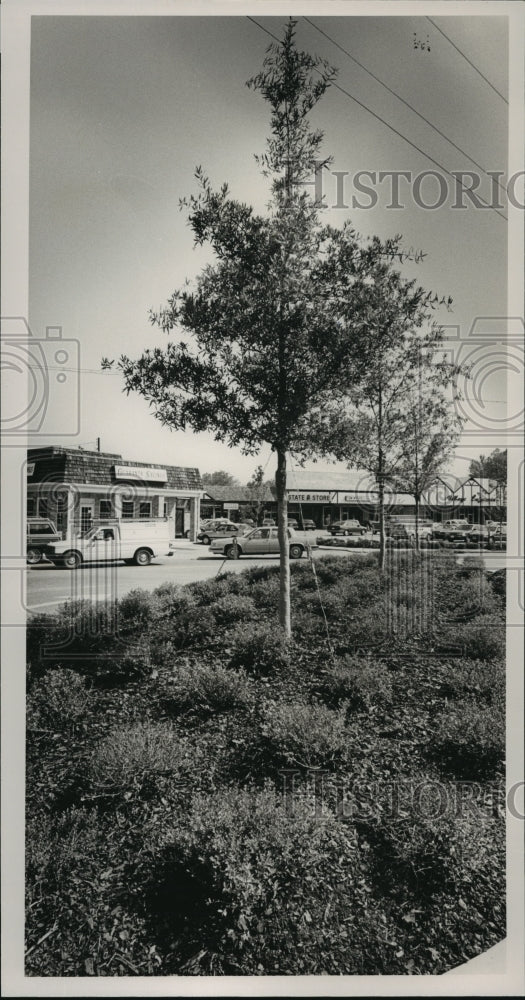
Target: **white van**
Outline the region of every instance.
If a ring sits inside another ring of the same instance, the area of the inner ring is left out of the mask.
[[[46,546],[45,555],[56,565],[76,570],[82,563],[122,560],[127,563],[146,567],[156,555],[172,555],[168,520],[106,520],[93,526],[82,536]]]

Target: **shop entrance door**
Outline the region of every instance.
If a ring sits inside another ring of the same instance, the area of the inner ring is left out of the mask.
[[[94,515],[94,506],[93,502],[81,504],[80,511],[80,528],[82,536],[91,527]]]
[[[331,506],[323,506],[322,519],[322,528],[326,527],[333,521],[337,520],[338,512],[338,508]]]

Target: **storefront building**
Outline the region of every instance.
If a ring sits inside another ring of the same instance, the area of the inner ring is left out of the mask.
[[[365,527],[372,521],[377,521],[379,498],[377,486],[367,473],[344,471],[292,469],[287,474],[288,517],[297,521],[312,520],[320,530],[339,520],[356,519]],[[421,518],[439,522],[452,518],[463,518],[473,524],[479,524],[491,519],[506,520],[506,489],[487,480],[470,477],[464,480],[445,473],[421,498],[420,509]],[[249,499],[246,491],[227,487],[208,487],[203,502],[202,517],[228,517],[234,521],[241,521]],[[415,498],[407,494],[394,492],[387,489],[385,495],[385,515],[415,515]],[[277,504],[274,490],[266,494],[260,508],[260,521],[264,515],[277,519]]]
[[[170,525],[171,538],[185,536],[196,540],[200,518],[200,502],[203,492],[199,469],[193,468],[165,466],[122,459],[121,455],[52,446],[28,450],[27,472],[27,515],[51,518],[65,537],[83,533],[92,523],[110,518],[135,519],[166,518]]]

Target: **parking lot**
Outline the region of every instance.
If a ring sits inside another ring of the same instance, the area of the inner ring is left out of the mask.
[[[167,580],[179,585],[211,578],[221,571],[240,572],[248,567],[264,565],[278,564],[278,555],[245,556],[241,559],[225,561],[217,556],[211,555],[207,547],[184,540],[177,540],[173,557],[161,557],[154,559],[149,566],[128,566],[121,563],[86,565],[75,571],[60,569],[45,561],[28,569],[26,576],[26,607],[28,611],[51,611],[64,601],[76,599],[103,600],[122,596],[137,587],[151,591]],[[344,558],[355,553],[369,554],[370,549],[322,548],[312,549],[313,558],[317,559],[328,554]],[[506,552],[484,552],[483,556],[488,569],[495,570],[506,566]],[[317,537],[317,533],[312,533],[312,541]],[[466,553],[460,553],[458,559],[462,559]]]

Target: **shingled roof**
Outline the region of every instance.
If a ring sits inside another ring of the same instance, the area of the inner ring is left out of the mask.
[[[166,471],[166,481],[154,483],[160,488],[197,491],[203,489],[199,470],[195,468],[181,467],[155,463],[130,460],[123,460],[120,454],[89,451],[52,446],[28,449],[28,461],[35,464],[33,475],[28,478],[30,482],[50,481],[68,483],[102,485],[111,485],[127,481],[115,475],[115,466],[121,465],[141,469],[162,469]],[[133,483],[140,482],[140,478],[132,478]],[[144,483],[150,484],[145,474]]]

